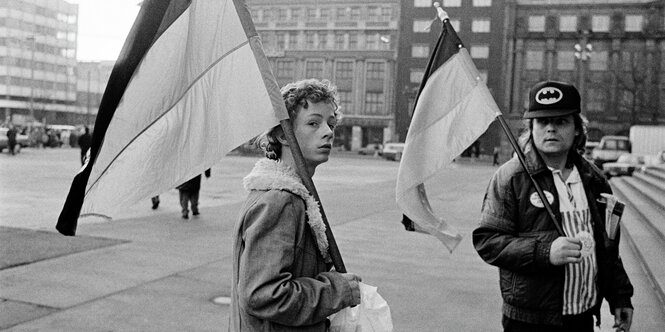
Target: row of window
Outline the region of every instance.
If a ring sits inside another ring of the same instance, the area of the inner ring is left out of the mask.
[[[629,32],[638,32],[642,31],[644,23],[644,16],[637,14],[630,14],[625,15],[624,24],[624,31]],[[610,15],[591,15],[591,30],[594,32],[609,32],[611,20]],[[561,32],[574,32],[578,31],[578,16],[574,15],[561,15],[558,20],[559,24],[558,30]],[[546,28],[546,19],[545,15],[528,16],[528,32],[544,32]]]
[[[8,57],[0,57],[0,65],[8,66],[13,67],[18,67],[28,69],[33,69],[48,72],[58,73],[68,75],[67,65],[56,64],[48,62],[36,61],[33,62],[28,59],[24,58]]]
[[[276,21],[280,22],[291,21],[312,21],[329,20],[333,19],[347,21],[358,21],[362,19],[373,21],[390,21],[393,17],[393,8],[390,6],[368,6],[366,7],[354,6],[348,7],[309,7],[305,8],[299,7],[283,8],[279,7],[275,8],[257,8],[251,9],[252,18],[256,22],[267,22]]]
[[[33,51],[46,54],[56,55],[68,58],[74,58],[76,53],[76,48],[64,48],[38,42],[35,42]],[[25,39],[9,38],[4,38],[0,37],[0,47],[4,46],[11,48],[19,48],[24,50],[27,52],[31,52],[33,41]]]
[[[439,2],[443,8],[456,7],[462,7],[462,0],[414,0],[414,7],[432,7],[434,2]],[[471,2],[473,7],[488,7],[492,6],[492,0],[472,0]]]
[[[609,15],[593,15],[591,18],[591,30],[595,32],[609,32],[610,28],[611,19]],[[624,22],[624,31],[629,32],[638,32],[642,31],[644,23],[644,16],[635,14],[637,15],[626,15]],[[561,15],[559,18],[559,25],[558,30],[561,32],[578,32],[578,17],[574,15]],[[491,18],[472,18],[471,25],[471,32],[478,33],[487,33],[491,32]],[[546,19],[545,15],[528,16],[528,32],[545,32]],[[413,33],[425,33],[430,31],[433,20],[429,18],[413,20]],[[457,32],[461,31],[461,20],[457,18],[451,18],[450,23]]]
[[[44,17],[49,18],[56,19],[61,22],[69,24],[76,24],[77,20],[77,15],[73,14],[69,14],[63,13],[51,8],[38,5],[31,2],[20,0],[0,0],[0,8],[5,8],[17,10],[24,13],[33,14]],[[51,6],[53,6],[53,2],[51,2]]]
[[[38,89],[48,90],[65,91],[76,91],[76,85],[73,83],[68,83],[43,80],[30,80],[29,78],[10,76],[4,76],[4,80],[0,80],[0,84],[6,84],[9,86],[13,86],[32,87]]]
[[[50,36],[55,37],[59,39],[65,39],[73,41],[77,40],[75,39],[75,33],[72,32],[62,31],[50,26],[43,25],[25,21],[20,19],[4,17],[0,17],[0,27],[4,27],[21,31],[31,31],[34,35],[43,36]],[[74,35],[71,36],[67,33],[73,33]]]
[[[296,61],[287,59],[277,59],[274,65],[276,78],[291,78],[296,76]],[[386,78],[386,62],[369,61],[365,63],[366,71],[366,79],[382,81]],[[334,80],[352,80],[354,72],[354,61],[343,61],[336,61],[334,67]],[[315,77],[320,78],[324,76],[324,60],[305,60],[305,77]]]
[[[262,31],[260,34],[263,44],[266,48],[280,50],[313,49],[357,50],[388,50],[392,49],[392,36],[390,31],[374,32],[350,31],[346,32],[310,31],[302,33],[294,31],[282,31],[274,32]]]
[[[364,98],[365,107],[363,114],[366,115],[387,115],[387,110],[385,106],[385,96],[383,92],[366,92]],[[354,109],[353,98],[353,92],[348,90],[337,90],[339,105],[342,112],[347,112]]]
[[[483,17],[481,18],[471,18],[471,32],[478,33],[487,33],[491,32],[491,19]],[[425,33],[430,32],[431,26],[434,20],[427,18],[425,19],[415,19],[413,22],[413,33]],[[451,18],[450,22],[453,27],[457,32],[461,32],[461,20],[456,18]]]
[[[488,59],[489,57],[490,49],[489,45],[485,44],[470,44],[468,48],[470,55],[473,59]],[[430,45],[422,43],[416,43],[412,44],[411,51],[411,57],[416,58],[429,58],[430,54]]]
[[[644,65],[645,61],[645,56],[643,52],[633,52],[626,51],[621,52],[620,67],[623,71],[632,71],[639,67]],[[556,51],[556,64],[557,70],[564,71],[571,71],[576,70],[576,66],[577,58],[574,51]],[[594,51],[588,59],[588,69],[592,71],[607,71],[609,67],[609,55],[608,51]],[[525,69],[530,70],[544,70],[545,51],[539,50],[527,50],[525,56]]]

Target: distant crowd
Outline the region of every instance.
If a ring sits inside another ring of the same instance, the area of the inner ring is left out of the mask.
[[[4,131],[10,131],[12,126],[15,133],[17,142],[17,143],[23,147],[35,147],[42,148],[49,147],[53,148],[58,147],[70,147],[74,148],[79,147],[78,138],[85,133],[85,126],[78,126],[72,129],[57,129],[41,126],[31,127],[16,125],[2,124],[0,128],[8,128]]]

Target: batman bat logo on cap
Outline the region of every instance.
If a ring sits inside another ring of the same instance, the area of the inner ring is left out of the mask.
[[[563,97],[562,91],[557,88],[553,87],[544,87],[538,91],[535,95],[535,101],[540,104],[545,105],[550,105],[555,103],[561,100]]]

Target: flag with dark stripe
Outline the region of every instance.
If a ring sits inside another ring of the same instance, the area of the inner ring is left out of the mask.
[[[113,69],[98,111],[88,160],[74,179],[56,227],[64,235],[74,235],[79,217],[95,215],[109,218],[126,207],[175,187],[212,166],[231,150],[288,117],[282,98],[245,3],[241,0],[145,0]]]
[[[417,96],[412,118],[405,143],[405,147],[399,169],[396,191],[396,200],[404,215],[404,221],[407,227],[426,232],[436,237],[452,252],[462,239],[461,235],[442,218],[436,216],[428,200],[424,185],[425,181],[447,166],[482,134],[500,112],[485,83],[452,26],[444,11],[438,8],[443,21],[443,28],[429,61]],[[414,221],[414,225],[410,224],[409,220]]]

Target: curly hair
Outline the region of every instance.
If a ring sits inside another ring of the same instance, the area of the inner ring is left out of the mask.
[[[289,115],[291,119],[296,119],[299,109],[308,109],[309,102],[314,103],[324,102],[330,104],[333,108],[335,112],[335,116],[338,120],[342,117],[337,104],[337,96],[335,87],[329,80],[305,79],[296,82],[290,83],[281,88],[281,93],[283,98]],[[278,139],[283,133],[281,126],[277,125],[257,137],[254,141],[254,145],[264,151],[265,156],[269,159],[277,160],[281,157],[282,145]]]

